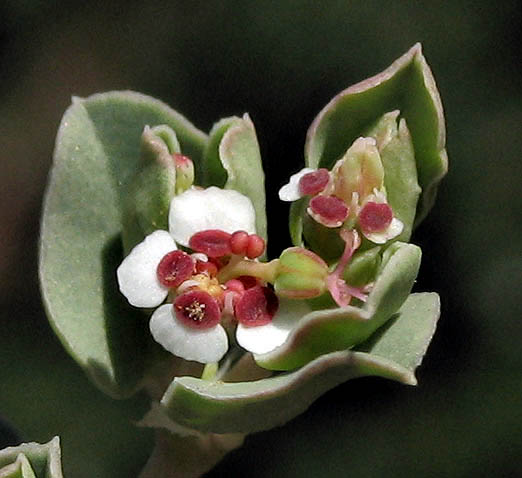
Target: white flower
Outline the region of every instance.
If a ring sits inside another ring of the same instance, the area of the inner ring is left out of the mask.
[[[291,202],[295,201],[299,199],[304,196],[300,190],[299,184],[302,177],[309,173],[316,171],[315,169],[309,168],[303,168],[302,170],[294,174],[290,177],[289,182],[282,187],[279,191],[279,197],[282,201]]]
[[[240,323],[237,328],[236,335],[237,342],[245,349],[255,354],[261,354],[270,352],[284,343],[289,335],[293,328],[302,317],[312,310],[305,301],[289,299],[280,299],[278,310],[271,322],[265,325],[250,327],[245,326]]]
[[[231,233],[240,230],[255,234],[255,214],[253,206],[249,198],[234,190],[223,190],[215,187],[204,189],[190,189],[172,199],[169,212],[169,232],[158,230],[149,235],[129,253],[117,270],[117,278],[121,292],[133,306],[147,308],[160,306],[168,296],[169,289],[160,283],[157,274],[157,267],[163,257],[168,253],[177,249],[176,243],[187,246],[191,235],[204,230],[216,229]],[[206,329],[195,329],[188,327],[176,318],[172,304],[164,304],[153,313],[150,322],[150,328],[153,338],[167,350],[177,356],[189,360],[207,363],[219,361],[228,349],[228,340],[224,328],[220,325]]]

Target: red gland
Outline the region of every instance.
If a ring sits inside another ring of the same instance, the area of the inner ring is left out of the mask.
[[[186,326],[191,328],[200,330],[214,327],[220,323],[221,312],[218,301],[207,292],[200,290],[193,290],[182,294],[177,297],[173,304],[174,309],[177,319]]]
[[[179,153],[173,153],[172,156],[174,160],[177,167],[185,167],[189,166],[193,162],[190,158]]]
[[[232,253],[238,255],[245,256],[249,242],[249,234],[245,231],[237,231],[232,234],[230,241],[230,245]]]
[[[210,261],[204,261],[198,260],[196,261],[196,265],[195,267],[196,273],[202,273],[207,275],[210,277],[214,277],[216,276],[218,272],[218,268],[216,264]]]
[[[273,290],[267,287],[257,286],[246,290],[241,296],[235,307],[235,315],[240,324],[247,326],[259,326],[267,324],[271,322],[279,306],[278,299]]]
[[[381,232],[387,229],[391,223],[393,218],[393,212],[390,206],[386,203],[367,202],[363,207],[359,215],[359,223],[361,228],[364,233],[370,233]]]
[[[312,198],[309,204],[309,212],[316,221],[328,227],[337,227],[341,226],[348,216],[350,210],[342,200],[335,196],[328,196],[320,195]]]
[[[322,168],[315,171],[306,174],[300,178],[298,186],[301,195],[314,195],[319,193],[324,190],[328,183],[330,178],[328,170],[324,168]]]
[[[191,237],[189,241],[189,246],[192,250],[203,253],[212,258],[225,256],[232,253],[230,244],[231,234],[225,232],[221,230],[206,230],[198,232]]]
[[[169,288],[176,288],[193,274],[194,268],[194,261],[188,254],[182,251],[176,250],[165,255],[161,260],[157,268],[157,276],[161,284]]]
[[[246,255],[249,259],[253,259],[258,257],[262,255],[265,250],[265,243],[264,239],[256,234],[253,234],[248,236],[248,243],[246,251]]]

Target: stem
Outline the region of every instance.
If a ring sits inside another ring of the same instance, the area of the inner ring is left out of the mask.
[[[156,444],[150,457],[138,478],[198,478],[215,466],[227,453],[242,445],[244,438],[244,434],[226,434],[222,435],[210,433],[181,437],[164,430],[157,430],[156,435]]]
[[[231,258],[229,263],[220,270],[218,274],[218,281],[222,284],[229,280],[242,276],[248,276],[255,277],[270,283],[274,283],[279,265],[279,258],[266,263],[243,259],[238,256]]]

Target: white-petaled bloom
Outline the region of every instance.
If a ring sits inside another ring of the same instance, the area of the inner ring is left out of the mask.
[[[234,190],[223,190],[215,187],[204,189],[190,189],[172,199],[169,212],[169,231],[156,231],[146,237],[141,243],[134,247],[118,268],[117,275],[120,290],[132,305],[147,308],[160,306],[168,296],[170,288],[161,281],[157,270],[163,260],[177,261],[172,266],[173,270],[182,272],[183,279],[190,279],[185,272],[190,269],[190,261],[196,261],[197,257],[193,258],[181,251],[174,253],[177,249],[176,243],[187,246],[191,237],[199,232],[207,230],[218,230],[230,233],[237,231],[245,231],[255,233],[255,214],[253,206],[249,198]],[[216,284],[207,284],[207,291],[202,291],[194,296],[193,302],[182,307],[167,303],[159,308],[151,315],[150,328],[153,338],[167,350],[177,356],[189,360],[207,363],[219,361],[228,349],[228,339],[225,331],[213,313],[209,323],[204,312],[209,312],[216,307],[217,301],[212,295],[213,290],[221,291],[216,280]],[[194,327],[187,326],[187,319],[196,322]],[[173,279],[169,275],[163,282]],[[186,297],[189,292],[177,297]],[[174,280],[175,287],[180,285]]]
[[[271,322],[255,327],[250,327],[239,323],[237,328],[236,335],[237,342],[245,349],[255,354],[262,354],[267,353],[275,349],[284,343],[292,330],[299,320],[312,310],[305,301],[288,299],[279,299],[279,307]]]
[[[301,178],[307,174],[315,171],[315,169],[309,168],[304,168],[291,176],[288,183],[281,187],[279,191],[279,196],[280,200],[288,202],[292,202],[298,200],[305,195],[301,193],[299,185]]]

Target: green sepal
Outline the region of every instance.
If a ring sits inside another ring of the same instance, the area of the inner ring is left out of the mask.
[[[384,169],[384,183],[387,195],[387,200],[392,208],[395,217],[402,221],[405,229],[393,240],[406,242],[410,239],[415,217],[417,205],[421,189],[418,183],[414,149],[410,133],[404,118],[400,119],[397,125],[399,110],[384,114],[375,125],[370,128],[365,134],[376,139],[381,159]]]
[[[383,260],[379,274],[366,302],[362,307],[349,306],[315,311],[306,314],[293,329],[283,345],[270,352],[254,356],[256,363],[262,367],[273,370],[292,370],[302,366],[321,355],[334,351],[347,349],[365,340],[388,320],[401,306],[410,292],[417,275],[421,258],[421,249],[413,244],[394,243],[386,250],[390,252]]]
[[[216,123],[211,130],[208,144],[204,154],[204,160],[207,168],[202,175],[201,185],[205,187],[213,185],[227,189],[233,189],[238,191],[251,199],[256,213],[256,233],[267,240],[267,235],[266,231],[267,225],[265,205],[266,201],[265,197],[264,176],[258,142],[254,126],[249,116],[245,114],[242,118],[236,117],[225,118]]]
[[[280,256],[276,276],[274,283],[274,289],[277,295],[281,297],[294,298],[303,298],[318,297],[325,291],[328,272],[328,265],[317,255],[306,249],[298,247],[284,249]]]
[[[333,352],[315,359],[299,370],[251,382],[227,383],[206,381],[192,377],[176,377],[161,400],[162,407],[171,420],[182,426],[204,432],[225,433],[250,433],[269,429],[283,424],[305,411],[317,398],[328,390],[350,379],[363,376],[380,376],[411,385],[416,385],[415,369],[419,365],[433,334],[439,314],[439,303],[437,294],[411,294],[385,328],[379,330],[372,343],[366,341],[364,350]]]
[[[5,478],[63,478],[61,462],[60,438],[56,437],[46,444],[30,443],[21,444],[21,445],[0,450],[0,477]]]
[[[141,136],[141,163],[138,170],[125,192],[122,221],[122,238],[125,255],[146,236],[159,229],[168,230],[168,213],[170,202],[176,191],[176,169],[172,154],[180,152],[180,146],[175,133],[171,128],[165,125],[161,125],[151,128],[146,126]]]
[[[434,202],[438,183],[447,171],[447,156],[445,148],[445,127],[442,106],[432,73],[422,53],[421,45],[417,44],[385,70],[377,75],[352,86],[335,96],[323,109],[315,119],[308,130],[305,148],[305,162],[307,167],[314,168],[324,167],[330,169],[356,139],[371,127],[385,113],[398,110],[405,119],[412,137],[419,183],[423,190],[417,208],[416,225],[424,218]]]
[[[40,276],[43,300],[50,322],[66,349],[101,389],[116,397],[128,396],[140,387],[144,366],[145,339],[148,335],[146,323],[140,313],[130,307],[118,289],[115,272],[123,257],[120,238],[125,191],[142,165],[140,157],[140,139],[145,125],[167,125],[175,131],[182,150],[200,168],[207,137],[179,114],[160,101],[134,92],[108,92],[83,99],[75,98],[63,117],[57,136],[53,167],[45,199],[40,240]]]

